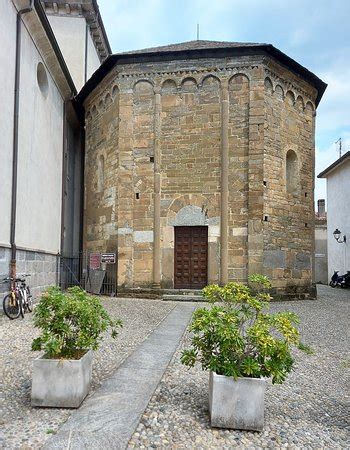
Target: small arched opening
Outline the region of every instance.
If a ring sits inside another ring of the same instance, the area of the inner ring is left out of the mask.
[[[298,185],[298,161],[297,154],[291,149],[287,151],[286,156],[286,191],[289,193],[294,193],[297,191]]]
[[[104,174],[104,156],[100,154],[97,160],[97,180],[96,191],[98,192],[102,192],[104,188],[104,183],[105,179]]]

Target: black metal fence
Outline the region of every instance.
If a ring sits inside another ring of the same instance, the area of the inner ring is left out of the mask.
[[[60,257],[60,285],[62,289],[66,289],[72,286],[80,286],[89,292],[103,295],[116,296],[117,292],[117,264],[116,253],[108,253],[87,251],[82,253],[75,257]]]
[[[62,289],[66,289],[70,287],[78,285],[83,287],[81,283],[82,282],[81,269],[81,254],[77,257],[66,257],[60,256],[60,276],[59,278],[60,282],[60,286]]]

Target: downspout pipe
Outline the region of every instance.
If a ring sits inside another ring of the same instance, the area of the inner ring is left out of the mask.
[[[64,251],[65,229],[65,203],[66,183],[66,179],[67,175],[66,171],[67,167],[67,147],[68,149],[67,140],[67,100],[65,100],[63,104],[63,137],[62,168],[62,183],[61,196],[62,194],[61,203],[61,222],[60,253],[58,257],[59,270],[58,285],[61,286],[62,284],[62,272],[61,268],[62,264],[62,259]]]
[[[13,131],[13,147],[12,170],[12,185],[11,208],[10,245],[11,243],[11,255],[10,276],[14,278],[16,277],[16,228],[17,204],[18,156],[18,135],[19,113],[19,99],[20,77],[21,53],[21,16],[26,13],[33,11],[34,0],[30,0],[29,6],[18,11],[16,19],[16,39],[15,74],[14,100]]]

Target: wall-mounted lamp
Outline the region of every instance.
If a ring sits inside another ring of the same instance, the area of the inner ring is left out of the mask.
[[[346,237],[344,234],[343,237],[342,241],[340,238],[341,238],[341,231],[338,229],[336,229],[333,233],[334,238],[335,238],[338,243],[346,243]]]

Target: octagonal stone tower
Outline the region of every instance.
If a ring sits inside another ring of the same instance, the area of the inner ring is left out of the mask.
[[[271,45],[200,41],[191,42],[114,55],[108,58],[80,92],[77,100],[84,106],[86,129],[85,219],[84,247],[89,251],[116,251],[118,256],[117,280],[119,292],[131,292],[140,288],[160,292],[164,289],[198,289],[209,283],[225,283],[232,280],[246,282],[249,274],[262,273],[271,277],[276,296],[303,298],[316,296],[313,281],[314,228],[314,162],[315,110],[326,87],[320,79]]]

